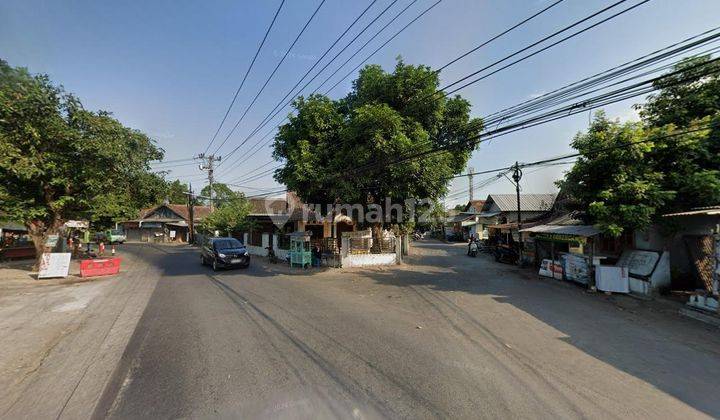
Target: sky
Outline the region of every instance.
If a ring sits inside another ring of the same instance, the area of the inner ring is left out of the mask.
[[[32,73],[47,73],[51,79],[80,97],[86,109],[111,111],[123,124],[149,134],[166,152],[165,161],[189,158],[203,152],[219,124],[281,0],[204,1],[170,0],[104,2],[93,0],[5,0],[0,3],[0,57],[14,66],[27,67]],[[653,0],[620,17],[458,92],[472,103],[472,115],[480,117],[609,68],[718,25],[720,0]],[[399,55],[407,63],[438,67],[550,4],[550,0],[444,0],[367,61],[391,71]],[[327,0],[233,135],[218,153],[221,157],[240,144],[341,33],[370,4],[372,0]],[[569,145],[574,135],[587,128],[591,111],[485,142],[471,157],[468,167],[481,171],[573,152]],[[476,70],[614,2],[591,0],[566,0],[534,20],[442,71],[441,86]],[[252,100],[321,0],[287,0],[212,150],[218,146]],[[231,165],[238,157],[247,157],[252,146],[274,126],[268,126],[222,163],[216,172],[219,182],[242,182],[248,195],[277,185],[270,175],[245,183],[244,175],[262,166],[256,173],[273,166],[270,147],[265,147],[238,166]],[[418,0],[350,62],[321,91],[334,84],[400,28],[437,0]],[[554,166],[526,171],[521,183],[523,193],[555,192],[554,183],[568,167]],[[400,0],[322,74],[329,75],[390,19],[414,0]],[[203,184],[203,173],[193,163],[172,167],[168,177],[189,181],[199,190]],[[393,0],[378,0],[316,70]],[[622,121],[639,119],[631,104],[642,102],[642,97],[605,108],[607,114]],[[515,187],[504,177],[473,193],[478,200],[493,193],[512,193]],[[353,75],[328,93],[335,99],[348,93]],[[452,181],[450,192],[467,190],[468,180],[463,178]],[[454,195],[447,205],[467,201],[467,195]],[[311,92],[326,76],[321,76],[302,93]],[[290,108],[273,120],[277,127]],[[476,186],[489,176],[475,177]],[[627,6],[641,0],[627,0]]]

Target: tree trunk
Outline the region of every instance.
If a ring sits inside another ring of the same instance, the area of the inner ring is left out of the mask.
[[[39,271],[42,256],[46,249],[45,245],[48,239],[52,235],[57,234],[62,223],[59,219],[55,218],[51,224],[47,225],[42,221],[33,221],[27,224],[28,232],[29,235],[33,241],[34,246],[36,253],[35,263],[33,267],[33,271]]]
[[[371,225],[371,230],[372,234],[373,242],[371,249],[371,253],[381,253],[382,229],[382,223],[376,222]]]

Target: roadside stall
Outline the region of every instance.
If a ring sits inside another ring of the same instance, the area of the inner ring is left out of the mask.
[[[308,232],[295,232],[290,234],[290,249],[289,253],[290,259],[290,265],[291,267],[296,265],[305,268],[309,267],[312,262],[311,240],[310,242],[311,234]]]
[[[561,278],[590,286],[593,273],[592,269],[593,263],[593,238],[600,233],[594,226],[584,225],[566,225],[552,224],[551,223],[524,228],[520,232],[528,235],[526,246],[530,244],[534,247],[534,255],[535,265],[541,268],[541,275],[544,268],[552,273],[548,277]]]
[[[0,222],[0,260],[35,258],[36,254],[35,248],[33,242],[28,233],[27,229],[23,226],[14,222]]]

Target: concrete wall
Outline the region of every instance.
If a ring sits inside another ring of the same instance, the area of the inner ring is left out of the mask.
[[[388,253],[384,254],[351,254],[342,257],[341,263],[343,268],[354,267],[381,266],[388,265],[395,265],[397,262],[397,257],[396,253]]]
[[[267,249],[266,249],[269,245],[269,234],[265,233],[262,234],[262,246],[256,246],[248,245],[249,234],[245,232],[244,237],[244,243],[246,244],[246,248],[251,255],[262,256],[267,256]]]

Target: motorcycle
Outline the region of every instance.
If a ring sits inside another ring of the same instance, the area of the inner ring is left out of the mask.
[[[474,257],[476,257],[478,252],[478,245],[476,241],[472,241],[469,245],[469,256]]]

